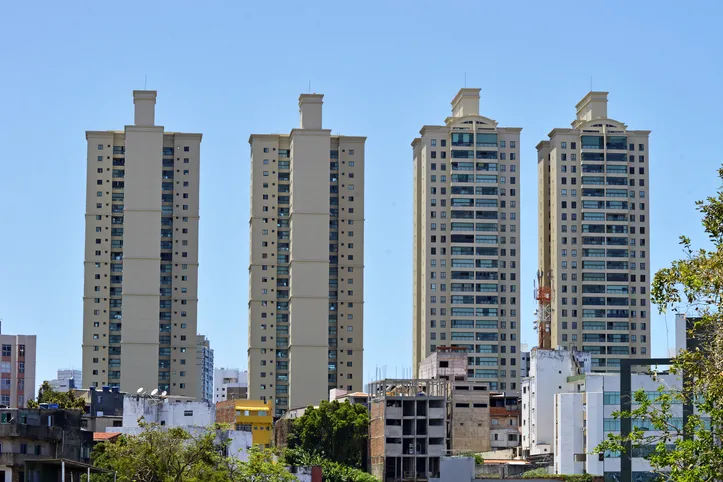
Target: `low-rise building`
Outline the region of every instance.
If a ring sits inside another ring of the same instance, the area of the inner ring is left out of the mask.
[[[442,380],[408,380],[387,379],[369,383],[370,407],[370,448],[371,474],[383,481],[426,480],[439,474],[440,466],[440,458],[446,454],[448,381]]]
[[[346,390],[340,388],[330,389],[329,396],[329,402],[336,401],[341,403],[347,401],[352,404],[358,404],[368,406],[369,395],[363,392],[354,392]]]
[[[74,390],[74,393],[77,398],[82,398],[85,402],[85,410],[81,422],[83,429],[93,432],[103,432],[109,427],[121,427],[123,424],[123,416],[124,398],[126,394],[120,391],[118,387],[112,387],[104,386],[100,390],[92,386],[88,389],[82,390]]]
[[[520,419],[521,414],[519,404],[520,401],[517,395],[510,395],[503,393],[495,393],[493,392],[490,397],[489,420],[490,426],[489,430],[491,447],[492,450],[497,450],[518,447],[520,444],[520,435],[519,431]]]
[[[214,401],[216,403],[228,400],[247,399],[248,383],[248,371],[243,371],[233,368],[222,368],[215,369],[214,374],[214,387],[213,391]]]
[[[448,438],[448,454],[453,455],[484,452],[490,450],[491,444],[490,421],[490,395],[488,383],[469,378],[470,372],[467,367],[468,363],[468,356],[465,348],[439,346],[437,350],[421,362],[419,368],[420,376],[428,379],[443,380],[448,382],[446,386],[448,412],[447,416]]]
[[[554,421],[551,415],[554,411],[554,393],[561,393],[569,377],[578,375],[591,371],[591,356],[587,353],[564,350],[546,350],[535,348],[531,351],[530,376],[522,380],[522,391],[521,395],[522,407],[521,443],[523,456],[549,455],[553,453],[553,447]]]
[[[51,387],[54,390],[58,392],[68,392],[69,390],[80,389],[83,387],[82,382],[82,374],[81,370],[73,369],[59,369],[57,372],[57,378],[50,381],[49,383]]]
[[[216,422],[230,424],[237,430],[251,432],[253,436],[253,444],[263,447],[270,447],[272,438],[272,433],[273,417],[270,402],[254,400],[228,400],[216,404]]]
[[[122,429],[138,427],[140,418],[147,423],[153,423],[169,427],[208,427],[215,423],[216,417],[215,405],[209,401],[197,401],[189,397],[178,397],[174,396],[164,397],[137,395],[125,395],[123,402],[123,416]],[[105,431],[124,431],[110,428]]]
[[[521,378],[529,377],[530,363],[530,351],[527,344],[521,344],[520,361],[519,365],[520,367],[520,374]]]
[[[25,461],[52,459],[67,459],[72,461],[88,463],[90,459],[90,449],[92,445],[92,433],[81,430],[81,420],[82,412],[78,410],[48,409],[0,409],[0,481],[9,482],[23,482],[25,478]]]
[[[152,423],[168,428],[182,428],[193,435],[198,435],[212,428],[216,422],[216,406],[208,400],[197,401],[189,397],[161,397],[141,395],[126,396],[123,403],[123,427],[107,427],[105,432],[120,433],[127,435],[136,435],[142,432],[143,428],[138,424],[141,419],[147,423]],[[247,449],[253,445],[253,439],[252,432],[244,427],[237,425],[230,430],[222,429],[216,429],[216,443],[226,445],[226,454],[244,461],[248,459]]]
[[[593,373],[588,369],[590,362],[589,355],[561,350],[532,350],[530,377],[522,383],[522,420],[523,454],[532,456],[546,453],[552,456],[554,474],[588,474],[618,480],[621,464],[620,453],[593,454],[598,444],[607,438],[607,434],[620,432],[620,420],[612,415],[620,409],[620,375],[615,373]],[[631,375],[631,387],[633,392],[643,389],[652,400],[659,395],[659,391],[679,391],[682,386],[680,377],[668,373],[638,372]],[[651,467],[644,457],[647,447],[633,450],[632,465],[634,480],[644,480],[651,472]],[[671,408],[673,415],[672,423],[682,424],[682,406],[673,404]],[[634,420],[632,425],[644,428],[653,436],[652,427],[646,427],[644,421]]]

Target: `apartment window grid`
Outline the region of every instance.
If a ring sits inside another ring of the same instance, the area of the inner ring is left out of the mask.
[[[114,180],[125,177],[125,147],[121,145],[114,145],[112,149],[112,176],[111,193],[110,268],[109,279],[102,278],[101,282],[108,280],[108,288],[104,287],[104,293],[109,301],[109,316],[107,326],[102,334],[108,346],[108,368],[116,366],[120,367],[121,338],[120,333],[122,326],[122,296],[123,262],[123,227],[124,191],[125,183]],[[120,370],[111,370],[100,368],[106,376],[101,376],[101,383],[116,387],[120,387]]]
[[[334,148],[330,152],[330,182],[329,186],[330,196],[329,249],[329,310],[328,314],[329,326],[328,340],[329,344],[328,357],[328,372],[327,377],[328,389],[336,388],[341,381],[338,368],[339,338],[341,334],[339,328],[340,313],[343,309],[343,304],[339,300],[340,279],[339,270],[340,245],[339,241],[340,233],[339,225],[343,222],[340,218],[340,192],[342,188],[340,181],[341,173],[339,163],[340,159],[340,148],[339,144],[331,143]],[[346,288],[341,285],[341,289]]]
[[[647,229],[648,208],[645,202],[644,191],[647,181],[644,167],[627,167],[637,159],[622,151],[634,151],[636,146],[646,149],[647,138],[641,138],[606,124],[596,134],[588,129],[569,144],[577,148],[571,159],[580,159],[579,163],[566,163],[562,156],[556,156],[562,183],[573,181],[576,170],[580,179],[581,199],[561,201],[562,245],[568,240],[576,245],[575,232],[581,237],[579,247],[580,261],[569,279],[566,261],[561,261],[560,294],[561,308],[560,312],[561,340],[566,346],[593,354],[593,368],[598,370],[619,369],[620,356],[646,355],[648,348],[647,314],[649,273],[647,269]],[[563,260],[568,255],[565,247],[559,249]]]
[[[161,218],[161,245],[159,327],[159,389],[168,391],[170,387],[170,363],[172,288],[173,290],[172,274],[174,246],[174,194],[180,190],[180,181],[175,181],[174,162],[174,147],[166,145],[163,149],[161,160],[162,168]],[[120,366],[122,322],[123,245],[124,181],[113,181],[111,185],[110,200],[111,214],[110,245],[110,274],[103,292],[109,301],[109,315],[107,333],[99,333],[104,339],[107,335],[108,351],[108,366],[116,369],[107,371],[107,379],[100,377],[100,383],[116,387],[120,385],[121,366]],[[125,146],[114,145],[113,149],[112,166],[113,164],[112,179],[123,179],[125,175]],[[183,187],[190,187],[190,181],[184,181]],[[103,216],[96,216],[96,221],[103,221]],[[172,136],[164,136],[164,140],[173,140]],[[98,226],[95,231],[103,232],[102,226]],[[187,288],[183,287],[180,293],[187,293]],[[100,268],[101,264],[96,262],[95,268]],[[188,229],[184,228],[183,233],[188,235]],[[187,222],[188,217],[183,217],[183,222]],[[188,193],[181,194],[187,199]],[[183,280],[187,281],[188,276],[183,276]],[[102,176],[102,168],[97,173]],[[97,274],[95,278],[103,281]],[[183,239],[185,246],[188,240]],[[94,310],[98,315],[100,310]]]
[[[173,266],[175,249],[178,249],[175,233],[182,221],[174,216],[174,205],[180,194],[179,183],[180,173],[176,173],[174,158],[174,142],[164,146],[162,156],[163,173],[162,178],[161,258],[160,275],[159,328],[159,358],[158,362],[159,390],[168,390],[171,386],[171,344],[173,320]]]
[[[275,347],[270,347],[274,352],[274,357],[276,376],[270,383],[262,386],[271,388],[275,394],[288,393],[288,336],[289,328],[288,293],[290,292],[289,261],[290,223],[287,210],[282,209],[290,200],[290,162],[288,149],[278,149],[278,170],[276,176],[276,201],[272,200],[265,205],[276,208],[278,219],[276,225],[277,231],[276,300],[275,323],[276,327],[275,338]],[[281,398],[277,395],[275,399],[275,416],[282,416],[288,408]],[[273,155],[277,152],[277,148],[273,148],[272,152],[266,154]]]
[[[516,172],[516,140],[507,139],[502,131],[491,132],[488,125],[475,122],[467,132],[456,127],[440,144],[447,145],[443,155],[430,159],[429,170],[436,171],[436,176],[429,176],[431,197],[433,209],[441,209],[428,238],[434,254],[446,254],[442,251],[447,248],[452,256],[452,266],[445,268],[432,257],[430,271],[432,291],[441,290],[429,298],[436,317],[442,331],[429,333],[432,343],[470,347],[468,376],[489,381],[491,389],[517,390],[516,349],[519,343],[515,268],[517,260],[516,236],[502,234],[516,231],[516,177],[504,177],[499,173]],[[453,266],[456,255],[471,255],[473,270]],[[446,227],[447,222],[451,228],[447,233],[431,233],[438,225]],[[488,267],[491,271],[476,271],[481,267]]]

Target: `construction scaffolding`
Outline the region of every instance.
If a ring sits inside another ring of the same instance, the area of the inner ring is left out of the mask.
[[[542,349],[552,349],[551,325],[552,321],[552,301],[553,295],[552,272],[545,274],[538,270],[534,288],[534,295],[538,306],[535,313],[536,317],[534,323],[534,327],[538,333],[538,347]]]

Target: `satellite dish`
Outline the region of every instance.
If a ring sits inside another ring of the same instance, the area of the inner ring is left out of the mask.
[[[152,396],[154,396],[158,393],[158,389],[156,389],[158,388],[154,389],[151,393]]]
[[[135,393],[140,394],[143,392],[143,387],[140,387],[137,391],[137,392]]]
[[[164,390],[161,394],[162,397],[165,397],[167,395],[167,391]]]

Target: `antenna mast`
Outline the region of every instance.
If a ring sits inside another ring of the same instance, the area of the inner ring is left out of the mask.
[[[538,306],[536,313],[536,319],[534,323],[534,327],[538,332],[538,347],[541,349],[552,349],[551,331],[552,311],[552,307],[551,303],[553,294],[552,279],[552,274],[551,270],[546,276],[543,272],[538,271],[536,281],[534,285],[534,293]]]

